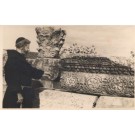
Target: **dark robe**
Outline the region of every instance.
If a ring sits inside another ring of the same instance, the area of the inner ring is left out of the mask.
[[[32,80],[33,79],[40,79],[44,73],[43,71],[35,68],[27,62],[25,57],[24,55],[20,53],[15,50],[7,50],[8,58],[6,63],[4,67],[5,75],[5,80],[7,84],[7,88],[4,96],[3,103],[3,108],[19,108],[20,106],[21,105],[17,103],[17,93],[21,93],[22,94],[24,99],[23,100],[22,107],[25,108],[32,108],[33,90],[32,86],[31,88]],[[22,86],[27,86],[29,87],[24,87],[22,90]]]

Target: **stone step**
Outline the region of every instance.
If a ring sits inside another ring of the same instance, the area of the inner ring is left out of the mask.
[[[58,90],[43,90],[45,91],[41,92],[39,96],[40,96],[40,109],[47,109],[51,110],[49,109],[58,110],[87,110],[92,109],[93,104],[97,96],[95,96],[80,94],[67,92],[63,92]]]
[[[106,109],[104,108],[109,109],[116,109],[114,108],[119,109],[134,109],[135,107],[134,108],[135,98],[131,98],[119,97],[114,97],[106,96],[102,96],[98,99],[97,103],[96,108],[101,109]]]
[[[97,97],[98,96],[87,95],[75,93],[59,91],[60,90],[44,90],[44,91],[40,93],[40,109],[44,109],[63,110],[86,110],[93,109],[93,104]],[[135,109],[134,105],[135,101],[135,99],[134,98],[116,97],[104,96],[100,96],[100,97],[97,101],[97,103],[95,109]]]

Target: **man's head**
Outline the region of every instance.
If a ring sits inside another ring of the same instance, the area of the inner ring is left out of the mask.
[[[27,39],[23,37],[19,37],[16,41],[16,48],[20,50],[22,52],[20,53],[27,54],[29,51],[29,46],[31,42]]]

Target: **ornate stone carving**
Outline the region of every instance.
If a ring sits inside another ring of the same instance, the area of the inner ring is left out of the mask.
[[[45,71],[45,73],[43,79],[46,81],[45,86],[48,84],[48,88],[52,87],[53,81],[55,81],[59,75],[60,69],[61,71],[60,80],[61,88],[65,88],[62,90],[66,90],[69,91],[89,94],[104,95],[113,96],[130,97],[134,97],[134,71],[131,65],[134,65],[131,63],[126,65],[122,63],[113,60],[113,61],[108,58],[104,57],[101,57],[97,56],[94,46],[91,47],[93,48],[87,49],[77,48],[77,45],[74,45],[73,49],[71,48],[69,49],[70,55],[73,54],[71,58],[61,57],[64,59],[60,60],[60,51],[64,43],[66,34],[64,30],[58,29],[57,30],[51,27],[38,27],[34,30],[36,30],[37,36],[37,42],[39,46],[38,50],[39,52],[38,57],[35,63],[36,67],[41,69]],[[61,70],[60,68],[61,65]]]
[[[59,58],[59,54],[60,50],[62,47],[65,41],[66,32],[60,28],[61,29],[55,29],[52,27],[38,27],[35,29],[37,34],[37,40],[38,38],[37,42],[39,46],[38,52],[39,50],[39,55],[37,56],[44,58],[48,57],[51,58]]]
[[[102,95],[111,96],[130,97],[134,97],[134,71],[131,67],[119,64],[116,63],[107,58],[103,57],[88,57],[86,58],[70,58],[64,59],[61,61],[62,65],[62,69],[60,82],[61,86],[64,90],[81,93],[89,94]]]
[[[55,29],[52,27],[36,27],[35,30],[37,34],[37,42],[39,46],[38,51],[38,57],[35,61],[35,67],[39,68],[40,69],[44,70],[44,75],[42,79],[45,80],[45,87],[49,88],[51,87],[52,89],[53,85],[52,86],[53,82],[59,75],[60,61],[59,57],[60,59],[59,53],[65,41],[66,32],[60,28],[61,29]]]
[[[61,81],[60,79],[61,86],[63,89],[61,90],[68,91],[82,93],[89,94],[102,95],[107,96],[111,96],[128,97],[134,97],[134,76],[124,75],[115,75],[90,73],[78,72],[72,72],[62,71],[61,76]]]

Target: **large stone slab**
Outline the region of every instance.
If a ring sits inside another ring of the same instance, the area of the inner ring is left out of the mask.
[[[44,90],[44,91],[40,93],[40,109],[47,109],[51,110],[49,109],[60,110],[79,110],[84,109],[84,110],[88,109],[92,109],[93,104],[94,100],[95,102],[96,96],[87,95],[74,93],[65,92],[54,90]]]
[[[135,98],[130,98],[116,97],[105,96],[101,96],[97,102],[97,104],[96,108],[101,109],[106,109],[104,108],[109,109],[116,109],[114,108],[119,109],[134,109]]]
[[[62,89],[68,91],[81,93],[88,94],[92,94],[106,96],[126,97],[134,97],[134,76],[126,75],[121,75],[103,74],[94,73],[76,72],[64,71],[62,72],[61,73],[61,78],[60,82],[61,86]]]

